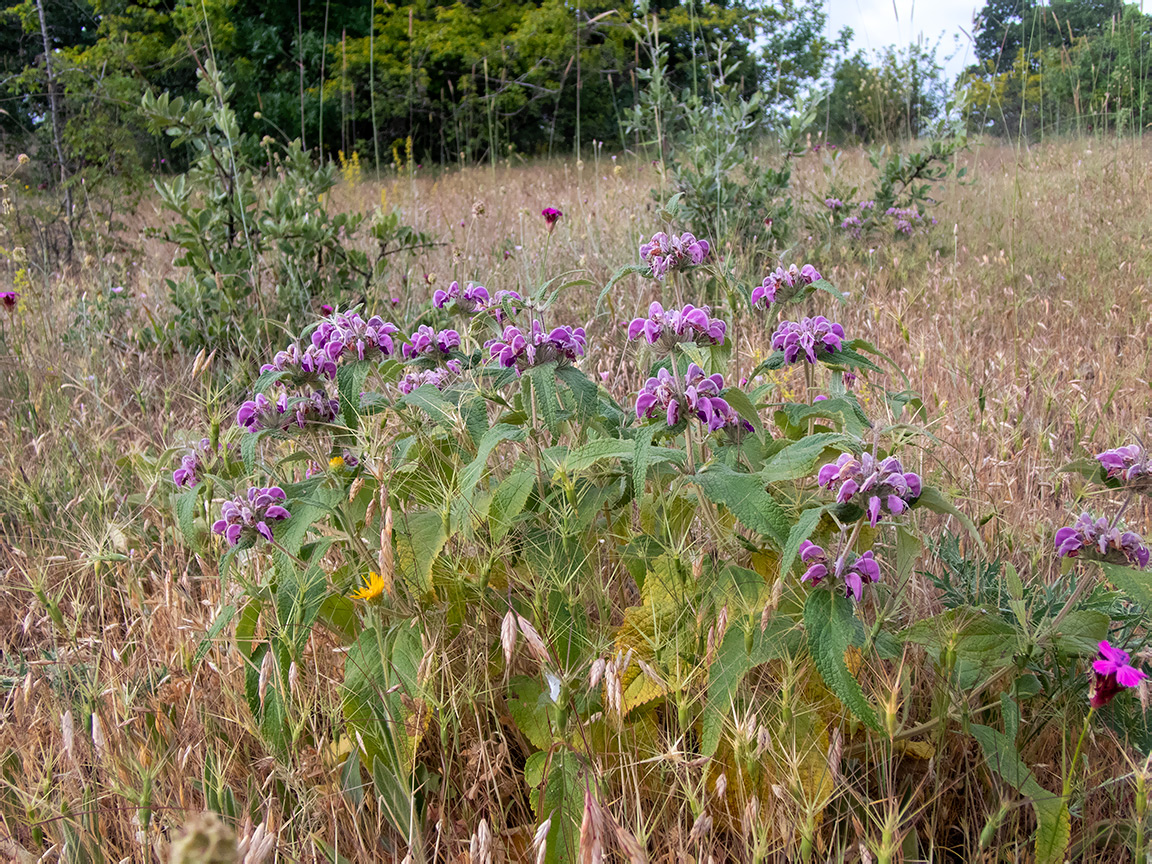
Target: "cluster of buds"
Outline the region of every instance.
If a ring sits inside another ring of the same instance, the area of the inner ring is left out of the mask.
[[[459,360],[451,360],[446,363],[446,368],[436,368],[428,370],[407,372],[396,385],[402,394],[408,394],[425,384],[430,384],[440,391],[455,377],[462,373],[462,368]]]
[[[648,378],[637,397],[636,414],[638,419],[652,418],[662,411],[669,427],[674,426],[683,418],[694,416],[712,432],[731,426],[739,426],[751,430],[751,425],[742,419],[720,395],[724,388],[723,377],[718,373],[708,376],[694,363],[690,363],[687,369],[682,387],[667,369],[660,369],[656,377]]]
[[[1122,531],[1103,517],[1095,519],[1088,513],[1083,513],[1072,526],[1063,527],[1056,532],[1055,540],[1056,554],[1061,557],[1075,557],[1131,566],[1138,569],[1146,569],[1150,560],[1150,550],[1139,535],[1130,531]]]
[[[1108,478],[1118,480],[1138,491],[1152,494],[1152,468],[1147,451],[1138,444],[1131,444],[1100,453],[1096,458],[1105,472]]]
[[[798,362],[802,353],[807,362],[815,364],[819,358],[840,351],[845,336],[843,328],[837,323],[831,322],[823,316],[817,316],[813,318],[805,317],[800,322],[786,321],[782,322],[772,336],[771,347],[784,353],[785,361],[790,364]]]
[[[639,251],[641,259],[650,267],[654,278],[663,279],[668,272],[702,264],[710,252],[710,245],[707,240],[697,239],[692,233],[686,232],[678,236],[657,231],[648,242],[641,244]]]
[[[720,345],[725,341],[727,326],[723,320],[710,317],[711,308],[707,306],[696,307],[689,303],[680,310],[665,310],[659,302],[652,302],[647,318],[634,318],[628,327],[627,334],[629,340],[637,340],[642,334],[650,345],[669,351],[679,344],[689,342]]]
[[[806,539],[799,547],[800,558],[809,567],[801,578],[804,581],[816,585],[830,576],[842,581],[844,585],[846,595],[860,602],[863,595],[863,585],[880,581],[880,571],[871,549],[858,556],[846,551],[831,563],[824,549]]]
[[[437,331],[427,325],[420,325],[412,336],[410,342],[404,344],[402,348],[402,355],[405,360],[411,360],[420,357],[430,357],[436,359],[448,358],[452,349],[460,346],[460,335],[456,330],[448,329]]]
[[[245,538],[256,539],[259,535],[272,542],[273,534],[268,523],[289,518],[290,514],[281,503],[286,497],[284,490],[277,486],[264,488],[251,486],[246,494],[224,502],[221,511],[221,518],[212,525],[213,533],[223,535],[230,545],[236,546]]]
[[[893,515],[901,515],[921,494],[921,479],[916,473],[905,472],[899,459],[894,455],[878,461],[872,454],[866,452],[858,458],[850,453],[842,454],[835,462],[824,465],[817,474],[819,486],[831,489],[836,483],[840,484],[836,497],[838,503],[867,500],[866,507],[870,524],[876,526],[882,509]]]
[[[804,288],[818,281],[822,278],[819,272],[810,264],[798,269],[794,263],[787,271],[780,267],[765,277],[761,285],[753,289],[750,300],[753,308],[760,306],[767,310],[773,303],[784,303],[791,299]]]
[[[337,312],[317,326],[311,337],[312,345],[324,351],[331,360],[337,361],[345,350],[353,350],[359,360],[364,360],[366,349],[376,349],[385,357],[392,356],[395,347],[392,337],[399,328],[375,315],[366,321],[357,313]]]
[[[539,320],[533,320],[530,330],[526,333],[516,326],[506,326],[499,340],[491,340],[485,344],[492,358],[502,367],[523,370],[533,366],[551,362],[563,364],[572,362],[585,353],[586,339],[584,328],[560,326],[547,331]]]

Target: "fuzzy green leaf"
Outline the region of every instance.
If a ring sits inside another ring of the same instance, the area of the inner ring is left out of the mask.
[[[777,502],[768,494],[760,477],[756,475],[738,473],[725,465],[713,465],[695,475],[695,482],[709,500],[727,507],[744,525],[769,539],[779,550],[786,544],[791,525],[786,514]]]
[[[815,507],[802,512],[790,531],[780,559],[779,573],[784,577],[789,573],[799,551],[801,544],[811,536],[825,511],[824,507]]]
[[[805,604],[803,616],[810,653],[825,683],[849,711],[873,730],[880,731],[880,725],[874,710],[866,699],[858,682],[847,667],[844,655],[851,643],[850,635],[857,627],[851,602],[839,591],[819,588],[810,592]]]
[[[836,452],[850,452],[859,441],[854,437],[839,433],[816,433],[802,438],[794,443],[789,444],[770,458],[764,465],[759,474],[765,483],[782,482],[812,475],[816,471],[817,466],[835,458],[832,454],[825,456],[825,452],[830,449]]]
[[[1114,585],[1129,599],[1139,604],[1146,613],[1152,609],[1152,571],[1144,571],[1120,565],[1103,562],[1098,562],[1108,580]]]
[[[542,416],[549,431],[555,436],[559,434],[559,425],[560,421],[558,397],[555,380],[556,370],[556,362],[550,362],[537,366],[531,367],[525,371],[524,375],[526,380],[531,382],[531,396],[535,401],[536,408]]]

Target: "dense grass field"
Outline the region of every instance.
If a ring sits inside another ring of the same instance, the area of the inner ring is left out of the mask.
[[[217,425],[226,441],[258,368],[308,321],[271,322],[264,360],[196,357],[140,338],[169,313],[164,279],[175,275],[172,246],[149,232],[168,219],[148,197],[116,233],[80,239],[71,264],[49,269],[7,261],[0,279],[21,289],[15,310],[0,309],[5,352],[0,359],[0,552],[6,589],[0,612],[0,859],[168,861],[168,846],[205,808],[224,814],[249,861],[419,860],[376,802],[368,766],[348,768],[356,737],[341,723],[342,663],[350,648],[318,624],[291,667],[293,745],[278,747],[250,710],[252,661],[236,648],[235,622],[212,630],[221,610],[241,598],[239,584],[218,578],[221,541],[181,542],[170,475],[185,447]],[[808,300],[802,314],[826,314],[888,355],[900,369],[860,384],[860,403],[882,424],[892,411],[882,388],[920,393],[926,434],[908,434],[903,465],[946,493],[977,527],[984,551],[954,516],[918,516],[925,554],[900,583],[899,610],[905,623],[940,613],[942,562],[933,550],[947,531],[968,558],[1010,561],[1035,605],[1062,573],[1052,535],[1089,507],[1112,513],[1125,497],[1058,470],[1068,463],[1148,436],[1152,406],[1152,144],[1127,138],[1050,141],[1040,147],[976,141],[957,158],[968,174],[933,189],[935,226],[921,235],[856,242],[828,228],[822,205],[828,167],[846,184],[873,171],[862,152],[812,153],[795,160],[798,241],[783,261],[814,264],[848,301]],[[578,785],[575,817],[585,861],[594,842],[621,860],[1033,861],[1037,818],[1024,795],[988,766],[979,746],[965,735],[871,738],[842,717],[775,767],[767,799],[735,797],[739,773],[720,749],[711,761],[661,713],[619,752],[596,737],[571,746],[604,774],[595,807]],[[657,228],[661,178],[651,163],[604,154],[576,160],[477,167],[340,184],[327,202],[335,210],[368,211],[383,202],[440,244],[397,262],[365,300],[366,312],[413,324],[434,290],[457,280],[525,292],[560,274],[587,282],[565,289],[555,313],[597,345],[578,365],[612,397],[629,409],[647,374],[624,331],[663,291],[655,281],[625,277],[597,307],[601,288]],[[445,861],[533,860],[539,814],[524,764],[533,748],[511,717],[489,651],[500,642],[500,619],[481,611],[450,627],[425,627],[425,705],[406,706],[415,759],[426,785],[423,855]],[[1118,724],[1095,720],[1075,757],[1087,699],[1025,702],[1021,690],[986,688],[1020,696],[1020,757],[1054,799],[1065,784],[1070,860],[1143,861],[1146,761]],[[939,717],[939,682],[923,648],[859,671],[865,697],[910,730],[922,723],[961,731],[979,715]],[[744,315],[733,328],[728,382],[743,380],[770,354],[773,323]],[[619,628],[640,589],[606,564],[603,594],[587,602],[595,623]],[[805,372],[796,366],[758,373],[775,403],[804,396]],[[745,272],[758,247],[716,245],[712,254],[757,285],[763,274]],[[1147,496],[1125,503],[1124,522],[1145,536],[1152,527]],[[805,690],[804,664],[762,675]],[[1149,694],[1144,685],[1115,702],[1138,715]],[[423,615],[410,597],[387,609],[394,621]],[[543,207],[564,211],[553,232],[544,230]],[[461,546],[453,559],[463,580],[471,553]],[[1088,662],[1069,664],[1069,676],[1087,683]],[[739,737],[741,717],[728,714],[723,734]],[[704,691],[686,687],[688,711]]]

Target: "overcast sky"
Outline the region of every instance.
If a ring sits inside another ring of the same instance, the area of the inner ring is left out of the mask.
[[[854,31],[852,48],[872,51],[893,44],[902,46],[922,38],[929,47],[939,42],[937,58],[944,66],[951,81],[973,58],[969,37],[974,12],[984,4],[982,0],[866,0],[827,0],[829,35],[834,36],[846,25]]]

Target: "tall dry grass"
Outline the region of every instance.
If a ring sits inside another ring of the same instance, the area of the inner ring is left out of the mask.
[[[7,444],[0,476],[6,597],[0,605],[0,821],[0,854],[19,861],[81,859],[80,850],[112,860],[149,860],[205,801],[234,795],[239,823],[268,821],[285,860],[326,860],[325,843],[350,861],[387,858],[383,828],[354,817],[354,795],[340,781],[343,742],[326,720],[337,701],[338,648],[317,636],[299,690],[315,745],[279,756],[266,749],[253,726],[244,698],[244,669],[222,638],[200,664],[192,660],[224,597],[212,561],[195,559],[180,545],[161,498],[174,447],[199,436],[206,413],[227,419],[236,394],[191,373],[192,358],[135,347],[134,335],[165,314],[163,278],[172,272],[172,251],[143,232],[164,219],[146,203],[115,252],[79,261],[65,272],[39,273],[16,314],[3,322],[12,346],[0,379],[0,432]],[[927,236],[862,246],[836,241],[824,251],[819,230],[803,230],[796,251],[851,297],[835,314],[850,335],[861,335],[891,355],[924,399],[936,443],[925,442],[921,471],[954,493],[996,550],[1034,580],[1052,577],[1051,533],[1081,506],[1082,486],[1056,469],[1075,456],[1149,432],[1152,269],[1152,144],[1130,141],[1054,141],[1034,149],[987,142],[960,156],[971,182],[940,189],[937,227]],[[662,186],[653,166],[634,160],[589,157],[581,167],[571,161],[481,168],[339,188],[331,198],[336,208],[400,207],[406,221],[446,242],[396,267],[370,304],[422,302],[434,285],[470,278],[491,288],[520,288],[564,272],[590,283],[567,291],[563,303],[589,324],[590,338],[619,347],[621,323],[657,295],[654,286],[634,280],[619,284],[604,315],[594,315],[598,290],[621,264],[634,262],[640,239],[657,228],[652,190]],[[933,818],[954,818],[971,837],[1000,803],[988,790],[974,798],[967,784],[979,757],[956,753],[940,795],[966,794]],[[499,799],[514,768],[496,743],[467,732],[457,746],[476,796]],[[820,156],[798,160],[795,186],[804,210],[817,215],[825,184]],[[474,825],[462,814],[438,812],[444,860],[464,860]],[[1098,776],[1122,777],[1133,768],[1102,732],[1093,751]],[[124,317],[104,320],[82,310],[114,284],[124,284]],[[770,326],[737,333],[744,372],[766,351]],[[603,360],[621,397],[638,383],[621,350]],[[846,178],[870,176],[863,153],[843,154],[836,169]],[[686,838],[670,832],[658,844],[671,860],[683,860]],[[556,206],[566,214],[551,237],[543,231],[539,209]],[[527,855],[528,836],[500,838],[508,857]],[[721,248],[739,271],[754,249]],[[1145,503],[1126,514],[1130,524],[1149,525]],[[1100,812],[1099,825],[1126,814]],[[645,814],[657,828],[667,814]]]

